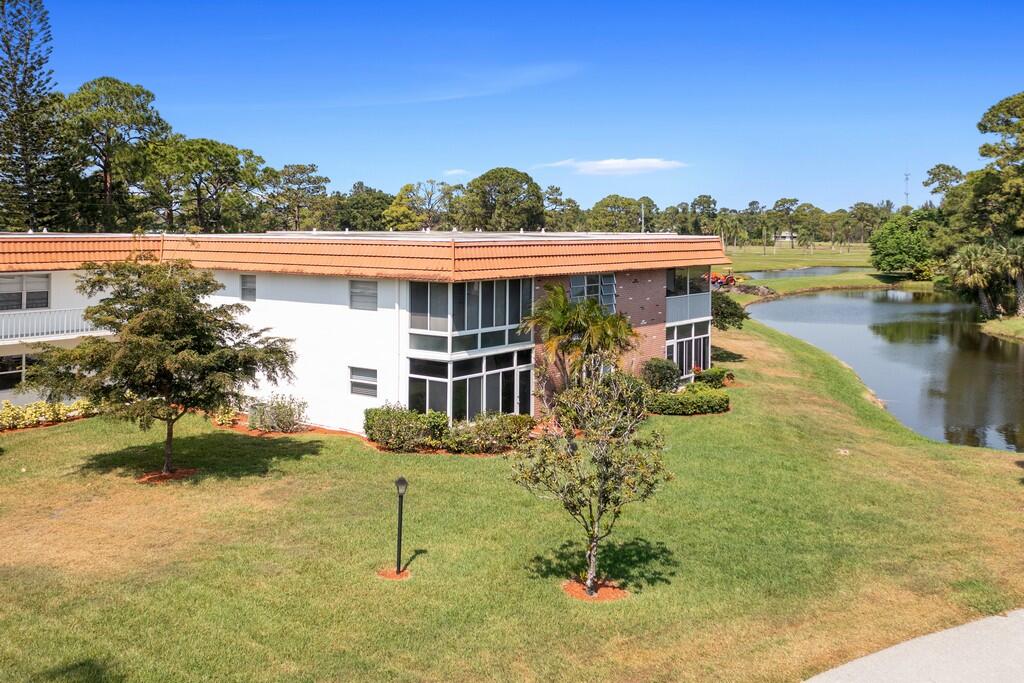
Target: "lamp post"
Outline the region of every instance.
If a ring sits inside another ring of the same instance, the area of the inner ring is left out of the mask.
[[[402,537],[403,515],[403,500],[408,486],[408,482],[404,477],[400,476],[395,482],[398,498],[398,519],[397,540],[396,567],[395,571],[397,576],[401,574],[402,570],[401,562],[402,558]]]

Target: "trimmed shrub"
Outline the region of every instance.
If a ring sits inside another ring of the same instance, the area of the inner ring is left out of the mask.
[[[410,410],[397,403],[387,403],[382,407],[366,409],[364,413],[364,431],[367,437],[385,450],[411,452],[423,447],[430,440],[431,431],[424,415]]]
[[[735,379],[734,374],[728,369],[719,366],[715,366],[694,375],[694,381],[706,384],[714,388],[724,388],[726,380],[731,381]]]
[[[81,398],[74,401],[70,406],[70,410],[73,415],[77,417],[87,417],[96,415],[98,411],[95,405],[88,399]]]
[[[678,386],[680,374],[679,368],[676,363],[664,358],[655,357],[648,360],[643,364],[641,374],[644,381],[654,390],[670,392],[675,390]]]
[[[527,415],[496,413],[483,413],[476,416],[473,422],[459,422],[452,426],[444,444],[445,449],[453,453],[498,453],[508,451],[522,444],[529,436],[536,423],[532,417]]]
[[[19,406],[14,405],[9,401],[5,400],[0,406],[0,430],[5,430],[18,428],[23,418],[23,409]]]
[[[280,394],[274,394],[270,398],[251,402],[248,412],[248,428],[266,432],[281,432],[286,433],[302,431],[305,427],[307,402],[292,396]]]
[[[20,406],[12,404],[9,400],[0,404],[0,431],[4,430],[34,427],[44,424],[52,424],[64,422],[74,417],[91,415],[95,413],[90,404],[86,406],[81,405],[77,401],[70,406],[61,402],[48,403],[43,401],[39,401]]]
[[[663,392],[657,392],[648,398],[648,409],[651,413],[666,415],[696,415],[727,412],[729,408],[729,398],[727,393],[724,389],[712,387],[702,383],[692,383],[684,391],[675,393]]]

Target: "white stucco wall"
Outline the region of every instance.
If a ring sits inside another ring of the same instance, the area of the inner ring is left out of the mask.
[[[315,425],[361,432],[365,408],[402,399],[401,366],[404,317],[399,312],[400,281],[378,280],[378,311],[353,310],[349,306],[349,280],[339,277],[256,274],[256,302],[240,302],[240,273],[216,270],[215,275],[225,288],[214,298],[216,303],[243,303],[251,309],[242,319],[253,328],[271,328],[269,334],[292,339],[297,358],[293,367],[294,381],[276,386],[265,383],[253,394],[263,396],[277,392],[294,395],[308,401],[308,420]],[[350,394],[349,367],[376,369],[378,376],[377,398]]]

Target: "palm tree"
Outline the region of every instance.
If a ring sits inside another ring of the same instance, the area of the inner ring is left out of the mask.
[[[1006,274],[1014,283],[1016,295],[1016,317],[1024,317],[1024,238],[1019,237],[1010,240],[1004,249],[1004,266]]]
[[[607,312],[595,301],[589,299],[576,303],[571,301],[564,287],[553,284],[545,285],[546,296],[534,306],[533,311],[522,320],[519,330],[535,332],[539,335],[544,354],[559,376],[561,389],[574,385],[574,379],[587,370],[586,365],[599,358],[598,366],[609,358],[616,358],[633,345],[636,334],[625,316]]]
[[[952,281],[955,286],[968,291],[975,292],[978,296],[983,315],[987,318],[995,317],[995,310],[988,290],[991,285],[998,268],[998,257],[992,249],[976,244],[969,244],[959,249],[950,259],[948,264]]]

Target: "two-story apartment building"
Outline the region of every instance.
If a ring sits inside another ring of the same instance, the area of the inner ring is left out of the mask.
[[[74,288],[82,263],[114,261],[144,252],[154,259],[187,259],[196,267],[209,269],[224,286],[213,302],[241,302],[249,307],[245,322],[293,340],[297,358],[291,386],[261,387],[260,392],[285,391],[307,400],[312,424],[361,431],[364,409],[391,401],[420,410],[440,410],[457,419],[470,419],[480,411],[534,412],[531,382],[536,340],[518,331],[519,322],[551,282],[567,288],[574,299],[591,298],[628,316],[639,335],[637,346],[624,361],[627,370],[638,372],[644,359],[662,355],[678,363],[683,376],[710,365],[710,266],[729,262],[717,237],[646,234],[532,233],[366,233],[320,232],[249,234],[220,236],[36,234],[0,237],[0,397],[23,402],[35,398],[12,392],[30,360],[34,341],[74,344],[85,334],[98,334],[81,317],[88,303]]]

